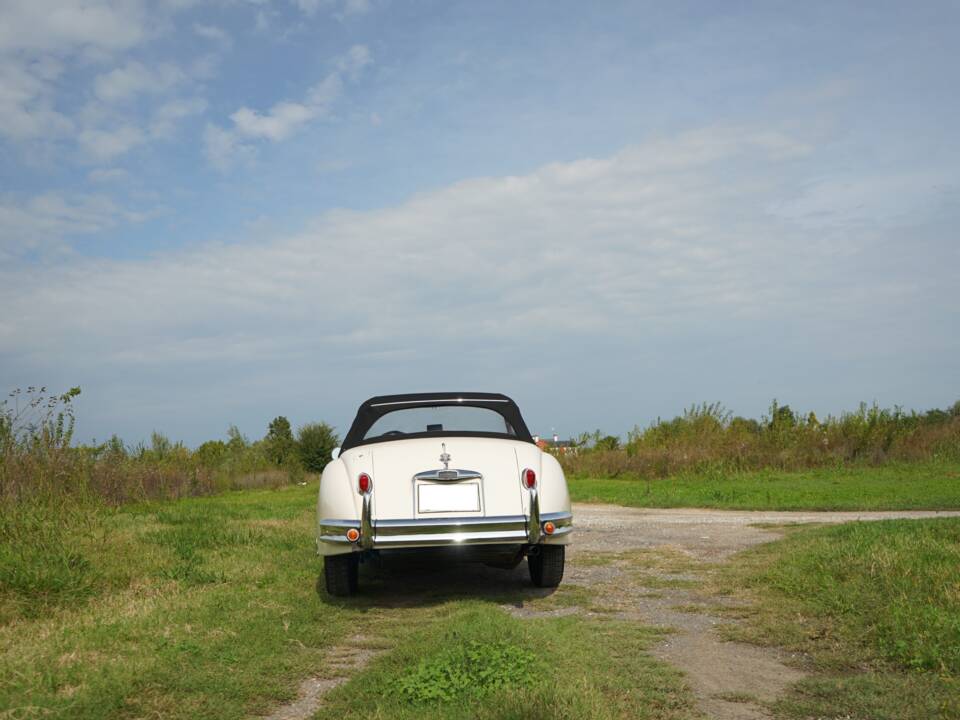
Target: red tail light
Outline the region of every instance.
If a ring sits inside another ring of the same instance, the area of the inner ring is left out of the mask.
[[[522,477],[524,485],[527,489],[532,489],[536,487],[536,474],[534,470],[530,469],[525,469],[523,472]]]
[[[365,473],[361,473],[358,478],[358,490],[360,494],[365,494],[369,492],[372,488],[372,480],[369,475]]]

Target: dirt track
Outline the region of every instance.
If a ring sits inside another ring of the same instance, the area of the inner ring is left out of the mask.
[[[708,717],[723,720],[750,720],[769,717],[763,705],[774,700],[788,685],[803,677],[803,673],[788,664],[790,659],[771,649],[723,641],[714,630],[725,621],[716,615],[718,599],[701,597],[696,588],[697,565],[724,560],[737,551],[781,537],[778,531],[754,526],[758,524],[829,523],[905,518],[960,516],[960,512],[911,511],[895,512],[801,512],[733,511],[694,509],[634,509],[617,506],[577,504],[574,509],[576,532],[565,581],[594,587],[596,593],[621,614],[648,625],[668,627],[674,630],[654,651],[657,656],[684,671],[702,712]],[[627,559],[596,567],[580,561],[608,553],[628,553],[640,550],[676,558],[685,569],[682,573],[651,570],[637,577],[636,562]],[[686,581],[689,587],[661,587],[672,580]],[[689,612],[694,605],[703,611]]]
[[[699,559],[719,560],[747,547],[776,539],[780,536],[778,532],[751,526],[768,524],[815,523],[842,523],[862,520],[903,519],[960,516],[960,511],[751,511],[696,509],[647,509],[627,508],[615,505],[575,504],[574,511],[576,530],[574,551],[619,552],[629,549],[674,546]]]

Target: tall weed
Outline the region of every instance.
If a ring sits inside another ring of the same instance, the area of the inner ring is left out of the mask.
[[[615,436],[605,436],[599,431],[581,436],[573,449],[557,449],[557,454],[568,473],[591,476],[660,478],[682,473],[724,474],[763,469],[798,470],[829,466],[960,459],[960,401],[948,409],[906,413],[900,408],[886,409],[863,403],[855,411],[819,420],[815,413],[799,413],[774,401],[768,413],[759,420],[734,416],[717,402],[694,405],[672,420],[658,420],[645,429],[635,428],[621,447]]]

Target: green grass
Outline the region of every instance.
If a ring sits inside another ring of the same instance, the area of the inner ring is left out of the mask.
[[[815,674],[798,684],[777,706],[787,717],[916,718],[960,718],[960,518],[943,519],[858,523],[822,528],[791,528],[786,539],[742,553],[725,570],[723,583],[728,591],[748,592],[758,604],[756,614],[730,632],[732,638],[786,647],[806,657]]]
[[[148,716],[230,718],[266,709],[293,694],[298,679],[312,673],[327,647],[347,633],[349,612],[320,602],[314,590],[318,566],[310,531],[315,488],[294,487],[280,491],[230,493],[219,497],[129,508],[105,517],[102,535],[86,537],[78,552],[86,559],[92,592],[43,607],[25,606],[9,590],[2,595],[7,615],[0,629],[0,715],[87,718]]]
[[[497,719],[542,717],[561,718],[688,718],[693,714],[691,701],[678,672],[650,658],[645,651],[659,636],[657,632],[632,623],[609,620],[586,620],[570,617],[547,619],[514,619],[498,608],[474,601],[463,601],[440,608],[438,617],[412,633],[404,633],[394,651],[375,661],[367,670],[331,694],[318,720],[348,717],[387,718]]]
[[[642,626],[559,617],[514,619],[502,605],[544,610],[588,602],[585,589],[569,584],[549,596],[529,586],[503,590],[470,584],[471,570],[459,586],[430,583],[425,590],[404,589],[402,579],[364,578],[365,591],[357,600],[333,600],[315,591],[319,568],[313,533],[316,484],[278,490],[233,492],[218,496],[103,510],[86,525],[68,529],[47,554],[57,558],[64,544],[78,560],[48,577],[41,572],[44,560],[26,546],[5,545],[0,590],[0,718],[234,718],[260,714],[295,698],[302,679],[333,672],[323,664],[330,648],[340,645],[388,648],[369,669],[334,693],[327,716],[512,718],[527,716],[530,707],[560,717],[690,717],[691,699],[677,673],[642,652],[658,635]]]
[[[755,510],[894,510],[917,509],[960,509],[960,463],[940,461],[924,463],[818,469],[798,472],[768,470],[735,474],[693,474],[652,480],[572,477],[568,480],[573,501],[611,503],[637,507],[695,507]]]

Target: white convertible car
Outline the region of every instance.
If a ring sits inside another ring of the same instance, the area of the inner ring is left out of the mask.
[[[362,404],[341,448],[333,451],[334,460],[323,470],[318,497],[318,551],[324,558],[325,587],[331,595],[349,595],[357,591],[358,563],[377,554],[413,549],[451,548],[456,557],[511,568],[527,556],[531,580],[539,587],[556,587],[563,577],[565,552],[573,528],[570,502],[564,475],[558,461],[535,445],[515,403],[505,395],[482,393],[434,393],[374,397]]]

